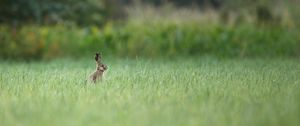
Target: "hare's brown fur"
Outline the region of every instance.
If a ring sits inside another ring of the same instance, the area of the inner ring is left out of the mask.
[[[107,69],[107,66],[105,64],[101,63],[101,55],[98,53],[97,52],[95,56],[96,66],[96,71],[91,74],[89,79],[90,79],[91,82],[95,83],[99,80],[102,80],[102,78],[104,71],[108,70]]]

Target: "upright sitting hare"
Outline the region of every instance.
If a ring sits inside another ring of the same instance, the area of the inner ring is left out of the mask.
[[[103,74],[106,69],[107,71],[107,67],[106,65],[101,63],[101,58],[102,58],[100,54],[101,53],[96,53],[95,57],[96,65],[96,71],[94,73],[90,75],[89,80],[94,83],[98,82],[97,81],[102,79]]]

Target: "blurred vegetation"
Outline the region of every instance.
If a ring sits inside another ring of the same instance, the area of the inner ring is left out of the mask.
[[[25,1],[21,0],[2,0],[0,3],[0,57],[5,59],[9,58],[32,59],[51,59],[57,57],[71,56],[78,57],[90,54],[100,50],[107,55],[112,55],[124,57],[130,57],[143,56],[148,57],[190,55],[214,55],[224,57],[299,57],[300,53],[299,18],[299,10],[295,4],[300,2],[289,0],[285,1],[281,0],[228,0],[224,1],[216,0],[186,0],[188,1],[176,0],[172,1],[166,0],[76,0],[29,0]]]
[[[121,10],[117,8],[119,6],[112,1],[108,0],[1,0],[0,5],[0,12],[1,16],[0,18],[0,22],[12,25],[21,25],[30,23],[31,24],[37,24],[48,25],[60,23],[69,24],[74,24],[82,26],[92,25],[101,25],[108,20],[119,13],[121,13]]]
[[[195,55],[212,54],[217,56],[232,57],[251,57],[264,56],[268,57],[283,56],[294,57],[299,56],[300,46],[299,42],[300,38],[297,30],[287,29],[284,27],[258,27],[247,24],[235,26],[225,26],[220,24],[210,25],[201,24],[196,22],[192,23],[158,22],[128,22],[120,27],[108,24],[103,28],[99,28],[95,26],[87,28],[72,27],[68,28],[59,25],[53,26],[29,26],[23,27],[15,33],[8,27],[1,27],[0,32],[2,33],[0,37],[2,44],[0,51],[1,57],[8,58],[45,58],[47,59],[59,56],[80,56],[84,54],[92,54],[97,51],[101,50],[106,55],[129,56],[133,57],[138,56],[154,57],[161,56]]]

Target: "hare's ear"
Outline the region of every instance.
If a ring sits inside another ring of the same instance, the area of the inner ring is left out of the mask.
[[[99,59],[100,53],[96,53],[95,56],[95,60],[98,61]]]

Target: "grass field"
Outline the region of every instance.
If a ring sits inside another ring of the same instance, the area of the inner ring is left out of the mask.
[[[20,62],[0,61],[0,126],[24,125],[33,126],[73,125],[122,126],[144,126],[184,126],[188,125],[195,126],[201,125],[206,126],[298,126],[300,122],[300,61],[295,59],[220,59],[209,57],[197,58],[159,59],[152,60],[148,59],[108,59],[104,62],[110,67],[103,82],[96,85],[85,84],[85,79],[94,69],[95,65],[93,60],[83,60],[64,59],[47,62],[40,61],[28,62]]]

